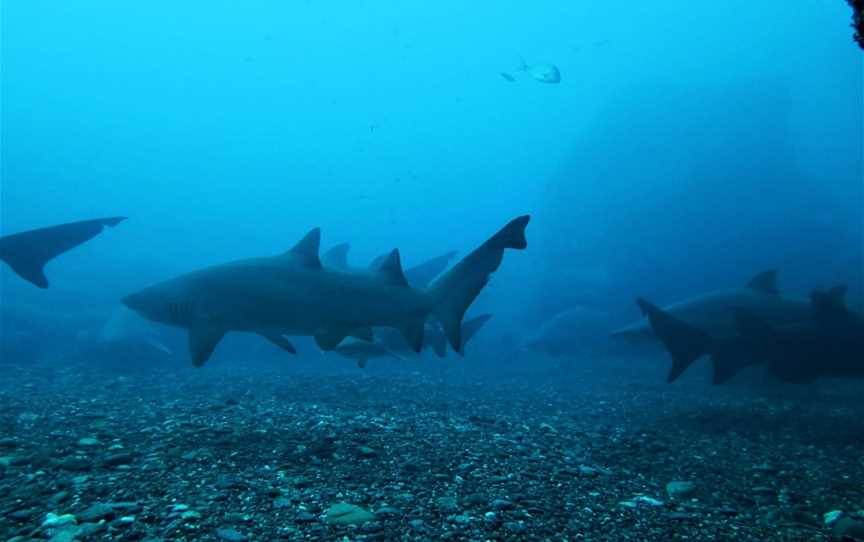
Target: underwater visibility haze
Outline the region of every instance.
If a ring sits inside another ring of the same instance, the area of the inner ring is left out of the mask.
[[[864,540],[864,464],[861,460],[864,358],[864,4],[856,0],[688,2],[397,2],[390,0],[139,3],[28,1],[0,7],[0,541],[529,540]]]

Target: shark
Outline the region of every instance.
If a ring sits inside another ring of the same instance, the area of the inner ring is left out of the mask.
[[[810,318],[810,305],[807,299],[781,296],[777,287],[777,270],[766,270],[757,274],[742,288],[714,291],[700,295],[663,307],[664,311],[714,337],[734,335],[737,331],[736,323],[733,308],[743,308],[774,325],[782,326],[804,321]],[[647,318],[643,318],[611,332],[611,337],[636,341],[657,338]]]
[[[344,342],[336,347],[333,351],[340,356],[354,360],[360,368],[364,368],[370,359],[390,357],[405,361],[415,353],[398,332],[391,328],[384,328],[375,331],[375,338],[371,343],[360,340],[352,340]],[[446,357],[447,340],[440,326],[427,321],[425,330],[423,348],[431,348],[439,358]],[[479,331],[492,316],[491,314],[483,314],[463,322],[461,327],[462,341],[462,349],[458,354],[463,355],[465,344]]]
[[[0,259],[4,262],[21,278],[40,288],[45,289],[49,287],[49,282],[44,272],[44,266],[54,258],[86,242],[100,233],[107,227],[114,227],[127,217],[108,217],[68,223],[26,231],[0,237]]]
[[[204,365],[227,332],[248,332],[257,334],[288,352],[296,354],[296,349],[286,336],[312,336],[323,351],[334,350],[348,335],[371,342],[374,327],[390,327],[398,330],[415,353],[422,349],[427,318],[431,316],[438,320],[450,345],[458,352],[462,347],[462,320],[466,311],[500,265],[506,249],[522,250],[528,246],[524,231],[531,217],[524,215],[512,220],[426,288],[416,288],[409,284],[402,269],[399,250],[395,249],[373,269],[365,273],[347,272],[323,266],[319,255],[321,234],[320,228],[313,229],[288,251],[280,255],[246,259],[200,269],[148,287],[122,298],[122,304],[150,320],[187,330],[190,356],[195,367]]]
[[[864,315],[848,309],[845,302],[846,286],[838,286],[826,292],[814,291],[810,298],[812,320],[780,326],[773,325],[746,308],[738,307],[732,309],[737,331],[732,335],[714,337],[640,298],[638,302],[656,333],[667,349],[673,361],[673,367],[685,368],[702,356],[709,355],[713,366],[713,384],[722,384],[746,367],[758,364],[766,366],[769,374],[782,381],[796,383],[810,383],[822,377],[864,378]],[[675,379],[683,370],[670,372],[670,381]]]

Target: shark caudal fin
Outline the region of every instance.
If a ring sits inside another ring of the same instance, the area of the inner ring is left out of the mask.
[[[644,299],[638,298],[637,303],[649,322],[655,334],[662,342],[671,356],[673,363],[667,378],[667,382],[673,382],[698,358],[709,353],[712,340],[707,334],[672,316]]]
[[[126,217],[108,217],[53,226],[0,237],[0,260],[6,262],[12,270],[22,278],[40,288],[47,288],[49,284],[43,268],[47,262],[98,235],[106,226],[113,227],[123,221]]]
[[[458,352],[462,346],[462,336],[461,321],[469,306],[487,283],[491,274],[500,266],[505,249],[523,249],[528,247],[524,231],[531,217],[524,215],[513,220],[434,282],[430,289],[434,302],[433,312],[442,325],[446,336],[452,347]]]

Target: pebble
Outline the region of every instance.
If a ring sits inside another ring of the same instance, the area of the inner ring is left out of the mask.
[[[114,507],[108,504],[102,503],[97,503],[92,505],[79,514],[80,519],[85,522],[96,522],[102,519],[109,519],[113,518],[115,514]]]
[[[92,437],[85,437],[78,440],[77,443],[78,446],[87,447],[98,446],[101,442],[97,439]]]
[[[65,525],[73,525],[77,523],[77,519],[75,515],[69,514],[65,514],[59,515],[52,512],[49,512],[45,517],[41,526],[44,528],[52,528],[61,527]]]
[[[216,535],[218,538],[227,542],[245,542],[247,539],[247,537],[233,528],[220,528],[216,530]]]
[[[503,523],[503,528],[509,532],[516,534],[520,534],[524,533],[527,529],[525,522],[520,520],[521,521],[511,521]]]
[[[515,504],[509,500],[503,499],[495,499],[490,503],[490,507],[494,510],[499,511],[511,510],[515,508]]]
[[[696,487],[694,483],[687,481],[671,481],[666,486],[666,492],[670,499],[676,500],[677,499],[684,499],[688,498],[694,494]]]

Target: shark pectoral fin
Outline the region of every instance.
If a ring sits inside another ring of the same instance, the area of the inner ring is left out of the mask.
[[[388,348],[385,353],[389,356],[402,361],[408,361],[407,358]]]
[[[423,344],[425,328],[425,318],[412,318],[396,326],[414,352],[418,353],[421,351]]]
[[[145,342],[154,348],[163,352],[167,354],[173,354],[173,351],[163,343],[154,338],[148,337],[145,338]]]
[[[266,339],[273,344],[281,349],[293,354],[297,353],[296,349],[290,341],[283,336],[279,334],[273,333],[257,333],[261,336]]]
[[[219,341],[223,338],[227,331],[221,327],[211,326],[199,326],[201,327],[190,328],[188,335],[190,354],[194,367],[202,367],[208,360]]]
[[[777,282],[777,270],[772,269],[761,272],[755,275],[746,285],[748,288],[761,293],[773,295],[779,295],[779,293],[776,282]]]
[[[361,326],[353,327],[349,334],[350,336],[367,342],[372,342],[374,339],[373,329],[369,326]]]
[[[347,337],[353,334],[355,330],[365,327],[356,324],[340,322],[334,322],[323,326],[314,332],[314,338],[319,348],[325,351],[329,351],[335,348]]]

